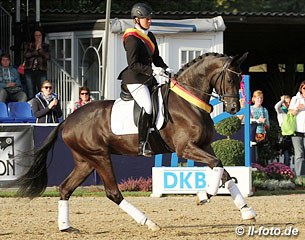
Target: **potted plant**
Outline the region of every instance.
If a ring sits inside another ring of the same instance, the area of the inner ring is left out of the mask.
[[[225,139],[218,140],[212,143],[211,145],[214,151],[217,158],[221,160],[224,166],[242,166],[244,161],[244,145],[242,141],[237,140],[230,138],[233,134],[240,130],[241,126],[241,121],[237,116],[232,116],[221,121],[215,125],[215,130],[221,135],[226,136]]]

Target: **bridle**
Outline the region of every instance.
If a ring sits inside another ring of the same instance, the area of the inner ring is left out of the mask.
[[[229,68],[230,65],[233,59],[231,56],[224,64],[221,71],[215,81],[214,87],[217,83],[219,79],[220,81],[219,97],[218,97],[221,102],[225,102],[224,98],[232,98],[239,99],[239,94],[231,94],[225,93],[224,89],[226,89],[226,83],[225,78],[227,71],[237,75],[240,79],[242,73],[237,72],[230,69]]]
[[[242,72],[237,72],[233,70],[229,69],[229,67],[233,59],[234,58],[230,57],[229,58],[224,64],[222,68],[222,70],[216,78],[214,86],[216,86],[218,80],[222,81],[221,82],[220,85],[220,90],[218,94],[215,92],[209,93],[205,91],[201,90],[187,84],[179,82],[179,84],[183,86],[183,85],[194,90],[195,91],[203,93],[206,95],[216,98],[220,99],[218,100],[225,103],[224,97],[225,98],[239,98],[239,94],[226,94],[224,91],[226,82],[224,81],[225,77],[227,71],[232,73],[236,75],[240,78],[242,74]]]

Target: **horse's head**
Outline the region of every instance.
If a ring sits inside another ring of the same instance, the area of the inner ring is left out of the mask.
[[[248,53],[244,53],[241,57],[234,56],[236,57],[226,57],[220,67],[221,71],[214,75],[213,83],[215,89],[219,95],[220,99],[224,104],[225,111],[231,114],[235,114],[240,110],[239,93],[241,78],[242,78],[241,74],[241,70],[240,66],[246,58]]]
[[[225,109],[229,114],[234,114],[240,110],[239,95],[241,77],[241,70],[240,66],[247,56],[247,53],[240,57],[229,57],[225,55],[216,53],[207,53],[200,56],[183,66],[176,75],[177,82],[198,98],[208,103],[212,95],[213,97],[212,90],[215,89],[220,99],[224,104]]]

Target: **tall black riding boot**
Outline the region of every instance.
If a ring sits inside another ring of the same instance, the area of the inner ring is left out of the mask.
[[[150,121],[151,115],[146,113],[144,109],[143,107],[140,115],[138,124],[139,138],[138,155],[142,155],[147,157],[151,157],[152,155],[152,151],[149,144],[148,140],[150,125]]]

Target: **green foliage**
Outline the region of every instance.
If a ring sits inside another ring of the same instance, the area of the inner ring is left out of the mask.
[[[264,171],[258,170],[255,171],[252,171],[252,180],[253,182],[258,181],[264,181],[270,178],[268,176]]]
[[[234,116],[227,118],[221,121],[215,125],[215,130],[220,134],[224,136],[227,136],[229,140],[230,139],[232,135],[238,131],[241,127],[241,120],[238,118]]]
[[[240,141],[231,139],[231,136],[238,131],[241,127],[241,120],[235,116],[232,116],[221,121],[215,125],[215,130],[220,134],[227,137],[227,139],[220,140],[216,141],[211,144],[217,158],[222,161],[224,166],[238,166],[243,165],[244,161],[244,144]]]
[[[222,162],[224,166],[239,166],[244,164],[244,144],[240,141],[232,139],[224,139],[213,142],[211,145],[214,151],[217,158],[222,161]]]
[[[284,12],[305,13],[305,6],[302,1],[292,0],[287,1],[269,0],[212,0],[208,1],[204,0],[183,0],[175,1],[177,0],[160,1],[146,0],[145,2],[151,6],[156,11],[223,11],[236,13],[239,12]],[[65,9],[86,10],[92,10],[105,11],[106,7],[106,0],[55,0],[51,1],[41,1],[41,9],[53,9],[57,8],[60,9],[67,8]],[[138,2],[137,0],[111,0],[111,10],[128,11],[132,6],[132,5]],[[0,3],[6,10],[10,11],[15,8],[15,0],[1,0]],[[35,1],[29,1],[30,8],[35,8]],[[25,9],[26,7],[26,1],[21,1],[21,7]]]
[[[267,179],[266,181],[259,183],[256,182],[255,184],[253,181],[253,184],[256,188],[261,189],[265,189],[271,191],[275,191],[281,189],[295,189],[295,184],[288,180],[281,180],[271,179]]]
[[[305,187],[305,177],[298,176],[297,178],[296,176],[294,183],[299,187]]]

